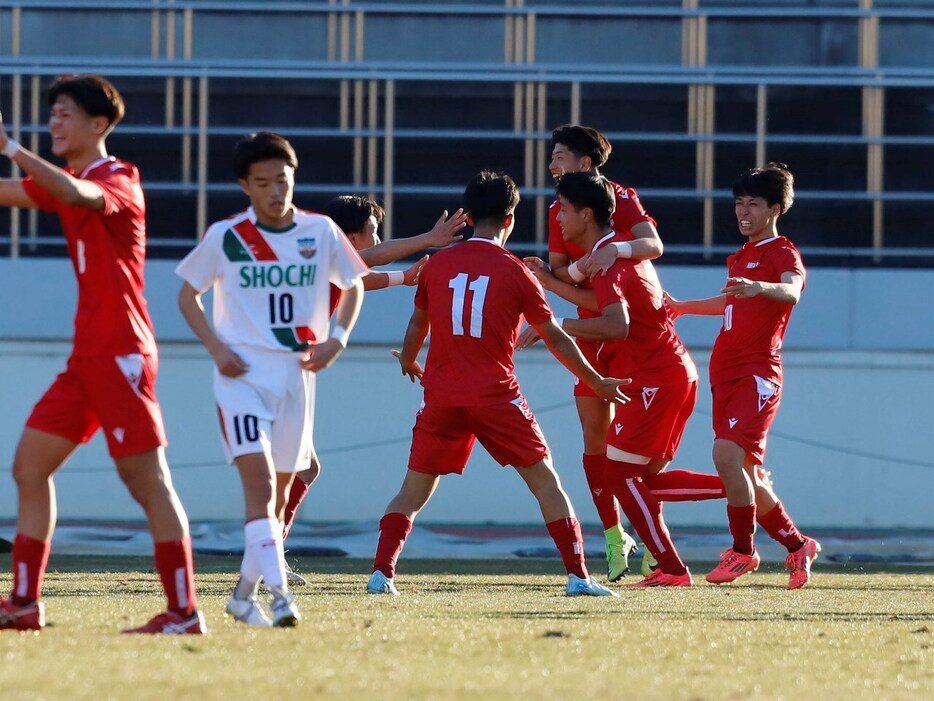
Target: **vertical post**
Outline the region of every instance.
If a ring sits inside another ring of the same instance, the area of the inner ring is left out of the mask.
[[[880,140],[884,135],[884,109],[885,91],[883,87],[864,86],[862,90],[862,105],[863,113],[862,126],[863,136],[867,138],[867,192],[872,198],[872,243],[875,253],[874,260],[879,263],[884,242],[884,203],[881,196],[884,190],[884,147]],[[879,15],[869,14],[859,18],[859,58],[860,68],[874,68],[878,66],[879,40]],[[873,9],[873,0],[860,0],[860,9],[868,12]]]
[[[22,101],[21,97],[22,87],[22,78],[19,73],[12,76],[11,85],[12,115],[13,119],[12,128],[12,135],[15,140],[20,140]],[[17,207],[11,207],[10,212],[10,254],[11,258],[18,258],[20,253],[20,236],[21,210]],[[13,7],[11,13],[11,28],[12,32],[11,53],[14,57],[20,56],[21,50],[21,31],[22,11],[20,7]],[[16,163],[11,161],[11,178],[15,179],[19,177],[20,171]]]
[[[209,80],[207,75],[202,75],[199,81],[199,107],[197,178],[197,194],[196,217],[197,235],[199,239],[203,236],[207,226],[207,195],[208,173],[208,138],[209,120],[208,116],[209,104]]]
[[[756,138],[755,165],[758,167],[765,165],[766,151],[767,100],[767,86],[760,83],[757,87],[756,112]]]
[[[185,185],[190,185],[192,180],[192,140],[190,132],[192,124],[192,103],[193,99],[192,88],[192,78],[185,76],[182,81],[182,126],[185,131],[182,138],[182,180]],[[193,25],[193,9],[189,7],[183,11],[183,58],[189,62],[192,57]]]
[[[395,110],[395,83],[394,79],[387,79],[385,86],[384,109],[384,126],[383,201],[385,215],[383,225],[383,234],[385,239],[390,241],[393,237],[394,181],[394,132]]]

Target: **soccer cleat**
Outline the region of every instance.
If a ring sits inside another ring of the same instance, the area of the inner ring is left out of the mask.
[[[591,576],[586,579],[581,578],[573,574],[569,574],[566,589],[566,595],[570,597],[582,596],[619,597],[617,593],[598,582]]]
[[[45,626],[45,618],[44,603],[40,601],[34,601],[21,606],[13,603],[11,599],[0,599],[0,630],[39,631]]]
[[[757,570],[761,562],[760,556],[755,552],[750,555],[735,552],[731,547],[721,553],[721,559],[718,565],[706,576],[706,580],[711,583],[719,584],[731,582],[748,572]]]
[[[805,542],[799,549],[787,555],[785,562],[785,568],[790,571],[788,590],[799,589],[809,582],[811,578],[810,568],[813,561],[817,559],[818,555],[821,551],[821,546],[819,542],[809,537],[805,537]]]
[[[308,580],[303,576],[293,571],[293,570],[286,561],[285,568],[288,586],[304,586],[308,585]]]
[[[641,574],[645,577],[647,577],[657,570],[658,566],[658,562],[653,555],[643,543],[643,554],[640,569]]]
[[[231,594],[226,606],[226,613],[236,620],[249,626],[262,627],[272,627],[272,622],[266,613],[259,604],[256,595],[252,596],[247,599],[239,599]]]
[[[657,569],[641,581],[628,584],[626,586],[634,588],[661,587],[689,587],[693,586],[693,580],[689,570],[680,575],[669,574]]]
[[[155,616],[142,626],[123,630],[124,634],[207,634],[207,629],[205,620],[201,611],[194,611],[189,617],[174,611],[168,610]]]
[[[385,574],[378,570],[372,573],[366,588],[367,594],[382,595],[400,595],[400,592],[396,589],[393,578],[386,577]]]
[[[273,592],[273,598],[271,607],[273,616],[271,624],[275,627],[294,627],[298,625],[302,618],[295,603],[294,595],[290,593],[277,589],[271,588]]]
[[[622,531],[617,527],[605,530],[606,544],[606,552],[608,571],[608,581],[617,582],[629,569],[629,557],[636,551],[636,541],[624,531]]]

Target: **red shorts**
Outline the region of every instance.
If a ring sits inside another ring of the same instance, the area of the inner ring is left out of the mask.
[[[781,397],[781,387],[773,382],[754,376],[750,376],[712,386],[712,412],[715,438],[732,441],[743,448],[756,465],[763,465],[766,449],[768,431],[777,413]]]
[[[475,441],[479,440],[481,444],[501,466],[528,467],[544,459],[550,452],[547,443],[535,418],[522,396],[511,402],[489,406],[456,407],[424,406],[417,413],[408,467],[412,470],[432,475],[463,474]]]
[[[603,376],[610,376],[609,367],[609,360],[602,341],[580,340],[575,340],[582,354],[596,371]],[[585,383],[580,380],[580,378],[575,377],[575,383],[573,392],[573,396],[578,397],[597,397],[596,393]]]
[[[87,443],[100,427],[104,429],[110,455],[115,458],[146,452],[167,444],[161,411],[154,389],[159,362],[155,356],[132,354],[125,356],[70,356],[66,367],[36,404],[26,423],[28,427],[61,436],[77,443]]]
[[[697,381],[692,381],[681,384],[657,387],[623,388],[632,401],[615,405],[615,415],[607,435],[607,444],[631,454],[670,460],[674,458],[683,435],[686,424],[694,409],[697,395]]]

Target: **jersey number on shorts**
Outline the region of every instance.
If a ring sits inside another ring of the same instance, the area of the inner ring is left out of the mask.
[[[278,295],[275,293],[269,293],[269,301],[270,323],[273,326],[292,323],[294,312],[293,298],[291,293],[283,293]]]
[[[236,443],[240,446],[245,440],[249,443],[256,443],[259,439],[258,420],[256,416],[250,415],[243,415],[242,417],[238,415],[233,417],[233,424]]]
[[[480,338],[482,329],[483,313],[483,308],[489,281],[489,276],[481,275],[468,283],[468,274],[460,273],[449,281],[449,287],[453,290],[452,309],[452,321],[453,335],[464,335],[464,313],[466,294],[468,289],[473,293],[472,300],[469,310],[469,333],[471,337]]]

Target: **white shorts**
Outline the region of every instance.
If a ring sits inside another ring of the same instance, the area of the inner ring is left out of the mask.
[[[294,473],[308,469],[313,458],[317,460],[313,445],[313,433],[315,390],[315,374],[302,369],[300,365],[301,354],[236,347],[234,351],[250,366],[244,375],[234,378],[224,376],[215,368],[214,387],[227,459],[232,463],[238,456],[263,452],[278,473]]]

